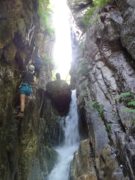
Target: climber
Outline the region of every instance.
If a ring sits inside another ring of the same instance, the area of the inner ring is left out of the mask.
[[[31,63],[28,67],[28,70],[24,71],[22,74],[22,81],[19,87],[20,99],[20,111],[18,113],[16,117],[19,118],[23,118],[24,116],[25,104],[27,99],[32,93],[32,84],[34,83],[35,77],[34,75],[35,71],[35,66],[32,64]]]

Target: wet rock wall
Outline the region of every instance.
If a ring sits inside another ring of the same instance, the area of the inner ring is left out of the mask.
[[[135,99],[135,75],[134,50],[134,25],[135,21],[134,16],[135,6],[134,1],[120,1],[113,1],[101,9],[96,9],[94,15],[90,18],[88,28],[83,30],[79,40],[75,43],[73,43],[73,55],[75,52],[73,64],[75,64],[71,70],[71,75],[74,79],[73,83],[76,85],[78,98],[78,106],[80,114],[80,127],[82,133],[88,136],[89,151],[88,153],[89,161],[87,163],[88,170],[91,165],[93,169],[92,174],[94,174],[94,179],[135,179],[134,164],[134,146],[135,142],[134,137],[134,117],[135,109],[133,103]],[[78,168],[80,168],[82,162],[78,163],[78,155],[80,159],[83,158],[81,151],[82,145],[79,150],[75,156],[73,170],[72,179],[89,179],[89,171],[79,174]],[[73,13],[76,19],[78,20],[78,16]],[[71,7],[72,11],[74,11],[73,5]],[[81,14],[81,10],[80,12],[77,14]]]
[[[40,23],[40,17],[38,12],[39,4],[38,0],[29,0],[25,1],[19,0],[2,0],[0,3],[0,179],[3,180],[27,180],[25,179],[40,180],[45,179],[54,164],[56,157],[56,153],[52,150],[51,146],[59,142],[58,137],[59,131],[59,127],[56,115],[54,113],[50,102],[42,92],[45,88],[47,83],[51,78],[51,73],[52,67],[48,60],[50,58],[53,40],[53,36],[47,33]],[[37,85],[33,87],[33,94],[26,106],[24,120],[16,119],[15,111],[19,104],[19,98],[18,89],[20,82],[21,73],[28,64],[33,62],[38,52],[42,60],[42,67],[39,74],[37,76]],[[43,99],[46,103],[43,107]]]

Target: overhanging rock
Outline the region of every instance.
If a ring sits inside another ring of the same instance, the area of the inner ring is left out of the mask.
[[[64,116],[68,114],[71,98],[71,90],[69,85],[63,80],[54,80],[56,81],[49,82],[46,87],[46,92],[49,98],[51,99],[53,107],[57,110],[60,116]]]

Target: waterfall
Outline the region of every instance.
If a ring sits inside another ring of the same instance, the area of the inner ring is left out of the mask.
[[[64,133],[64,141],[63,145],[60,146],[55,149],[58,153],[58,160],[56,164],[48,177],[48,180],[68,180],[69,178],[70,164],[73,158],[74,153],[78,148],[79,144],[79,140],[78,123],[78,117],[76,101],[76,92],[74,89],[72,92],[72,99],[71,101],[69,113],[65,119],[61,119],[62,122],[65,121],[62,125],[62,126]]]
[[[53,51],[53,59],[55,66],[55,70],[61,74],[61,78],[65,80],[67,80],[68,75],[69,77],[69,72],[72,59],[71,40],[71,29],[70,25],[71,17],[70,11],[67,5],[66,0],[61,0],[57,1],[55,0],[51,0],[52,7],[53,11],[53,25],[55,32],[55,41]]]

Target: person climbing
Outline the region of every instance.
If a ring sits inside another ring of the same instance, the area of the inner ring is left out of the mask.
[[[31,63],[28,67],[28,70],[24,71],[22,74],[22,81],[19,87],[20,101],[20,110],[16,116],[18,118],[23,118],[24,116],[25,104],[27,99],[32,93],[32,84],[34,83],[35,79],[34,72],[35,74],[35,66],[32,64]]]

